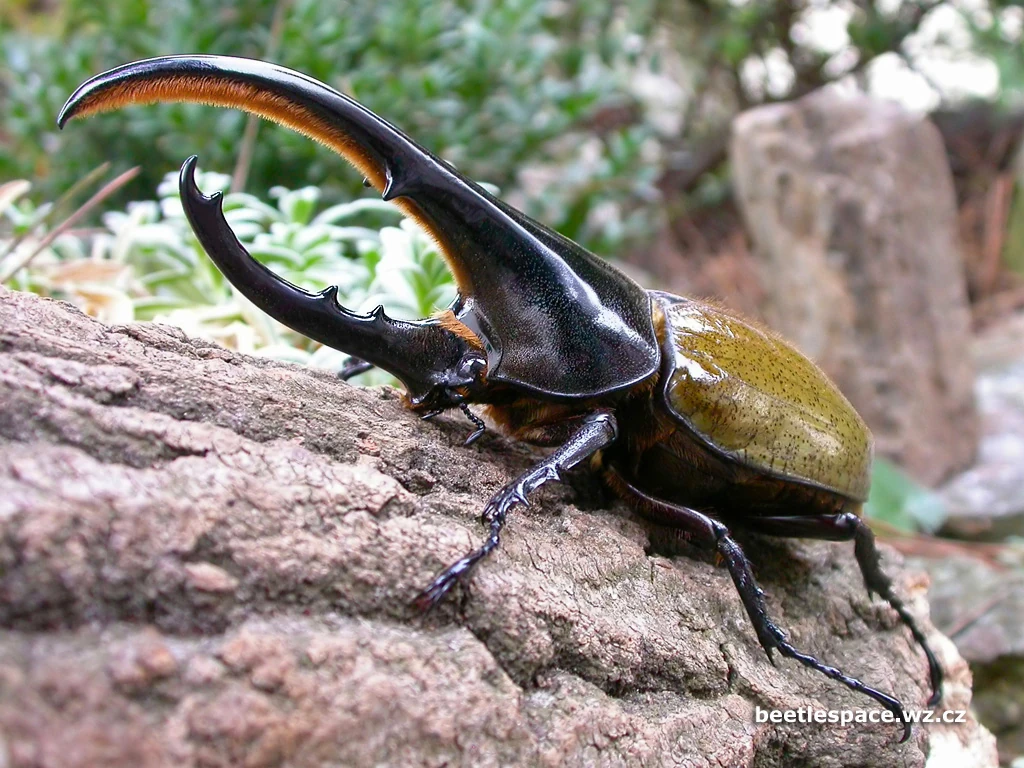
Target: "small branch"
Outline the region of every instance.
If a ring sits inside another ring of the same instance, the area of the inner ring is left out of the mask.
[[[232,175],[230,191],[235,193],[244,191],[254,154],[260,119],[255,114],[250,114],[247,119],[240,145],[239,152]],[[273,61],[276,57],[283,33],[288,9],[290,5],[290,0],[278,0],[272,20],[269,39],[266,52],[266,59]]]
[[[45,225],[56,219],[72,199],[77,196],[79,192],[91,186],[105,175],[110,167],[110,162],[103,162],[78,180],[56,200],[50,209],[43,215],[38,217],[20,234],[9,242],[7,246],[0,253],[0,263],[22,243],[26,237],[35,232],[38,227]]]
[[[34,258],[46,248],[58,237],[72,227],[89,212],[122,187],[137,176],[141,168],[137,166],[123,173],[105,185],[58,226],[52,230],[37,244],[36,248],[7,268],[0,271],[0,284],[5,283],[22,269],[28,266]]]
[[[905,555],[918,557],[943,558],[953,556],[966,556],[978,559],[997,569],[1004,570],[1008,567],[1002,562],[1001,557],[1015,550],[1012,545],[997,543],[960,541],[922,534],[910,533],[900,530],[879,520],[873,519],[869,523],[881,540]]]
[[[1015,183],[1014,173],[1010,171],[997,176],[988,193],[983,235],[983,257],[981,281],[981,290],[984,295],[990,295],[994,292],[999,276],[1002,254],[1007,232],[1007,226]]]
[[[955,641],[957,637],[1008,598],[1013,593],[1013,588],[1003,584],[1002,589],[994,596],[985,601],[973,611],[962,617],[951,626],[944,629],[946,634]]]

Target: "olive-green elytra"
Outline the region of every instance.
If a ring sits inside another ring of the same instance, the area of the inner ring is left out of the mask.
[[[723,310],[701,302],[685,301],[666,307],[668,325],[674,337],[675,369],[668,384],[668,402],[686,424],[715,450],[747,466],[778,476],[833,491],[856,501],[865,501],[869,487],[872,444],[870,432],[855,410],[823,372],[788,343]]]

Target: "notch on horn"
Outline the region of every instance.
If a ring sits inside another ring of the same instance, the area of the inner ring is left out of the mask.
[[[331,286],[318,293],[311,293],[281,278],[251,256],[233,233],[223,214],[221,192],[206,197],[195,183],[196,155],[183,163],[179,179],[179,188],[184,211],[200,243],[225,277],[250,301],[279,322],[308,337],[386,370],[401,380],[408,390],[411,402],[426,408],[446,407],[459,402],[452,389],[475,386],[484,367],[483,356],[463,337],[444,327],[440,320],[402,321],[388,317],[381,306],[366,314],[354,313],[337,302],[337,286]]]

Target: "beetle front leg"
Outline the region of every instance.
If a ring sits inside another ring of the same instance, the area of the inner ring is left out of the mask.
[[[785,633],[770,619],[761,589],[757,584],[747,557],[724,524],[696,510],[667,502],[650,496],[629,483],[613,466],[607,471],[612,486],[636,501],[642,511],[646,512],[653,521],[678,528],[689,534],[695,543],[717,551],[723,558],[762,647],[773,664],[772,650],[776,650],[785,657],[792,658],[807,667],[815,670],[857,692],[867,695],[890,711],[905,728],[901,742],[911,736],[911,725],[905,715],[900,701],[869,686],[835,667],[823,664],[812,656],[801,652],[788,642]]]
[[[561,481],[561,474],[612,443],[618,435],[617,423],[612,410],[599,410],[580,418],[580,426],[559,449],[496,493],[488,502],[483,511],[483,518],[489,525],[488,537],[483,545],[451,565],[438,575],[414,601],[420,609],[425,610],[436,605],[451,588],[471,571],[476,564],[500,545],[500,534],[509,511],[517,504],[528,505],[527,496],[546,482]],[[564,423],[551,426],[553,430],[564,431],[565,427]]]

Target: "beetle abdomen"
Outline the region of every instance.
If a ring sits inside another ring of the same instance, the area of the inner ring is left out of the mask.
[[[660,293],[653,294],[665,313],[663,376],[665,403],[676,418],[715,453],[766,474],[836,492],[857,502],[866,500],[870,479],[872,436],[862,419],[826,375],[813,363],[784,340],[714,305]]]

